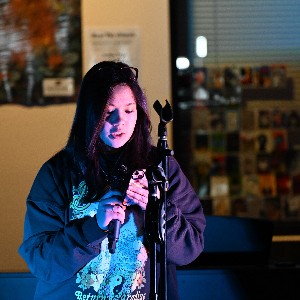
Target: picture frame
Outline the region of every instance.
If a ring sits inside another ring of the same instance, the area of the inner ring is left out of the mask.
[[[2,40],[0,44],[0,60],[1,64],[0,77],[0,104],[17,104],[27,106],[39,106],[75,102],[82,76],[81,39],[81,0],[68,0],[58,3],[54,1],[40,1],[30,6],[27,1],[8,0],[1,4],[0,17],[2,21],[0,25]]]

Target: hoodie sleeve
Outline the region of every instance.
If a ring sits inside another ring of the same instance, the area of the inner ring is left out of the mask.
[[[169,183],[170,185],[167,194],[167,255],[169,263],[179,265],[186,265],[196,259],[203,250],[204,246],[204,239],[203,235],[206,223],[201,203],[193,188],[181,169],[178,163],[174,157],[171,157],[169,161]]]
[[[69,222],[68,217],[69,204],[72,196],[71,182],[66,175],[68,171],[62,160],[52,159],[43,165],[36,177],[26,202],[27,209],[25,217],[24,232],[24,239],[19,249],[19,253],[24,259],[33,275],[45,281],[52,283],[57,283],[70,278],[80,269],[92,259],[99,254],[101,241],[107,236],[98,226],[95,217],[89,217],[82,219]]]

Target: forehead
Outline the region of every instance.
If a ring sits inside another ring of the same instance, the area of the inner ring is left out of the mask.
[[[126,85],[118,85],[113,88],[107,104],[110,105],[116,106],[117,105],[126,105],[135,104],[136,102],[134,95],[131,89]]]

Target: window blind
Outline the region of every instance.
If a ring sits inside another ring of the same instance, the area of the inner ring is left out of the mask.
[[[300,5],[299,0],[225,0],[191,0],[190,11],[192,25],[191,44],[192,53],[194,65],[215,66],[231,65],[252,66],[272,64],[284,64],[287,66],[288,76],[293,77],[294,81],[295,95],[300,101]],[[204,36],[207,38],[208,54],[204,59],[197,58],[195,48],[195,41],[197,36]]]

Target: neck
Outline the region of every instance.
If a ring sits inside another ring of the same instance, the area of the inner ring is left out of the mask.
[[[107,145],[102,142],[101,143],[100,148],[101,146],[100,168],[105,175],[112,174],[116,171],[122,162],[123,157],[126,149],[128,145],[128,141],[126,144],[119,148],[114,148]]]
[[[124,149],[125,149],[128,143],[124,144],[123,146],[118,148],[114,148],[108,145],[107,145],[101,141],[100,143],[100,147],[102,151],[102,153],[106,154],[107,155],[116,155],[120,153]]]

